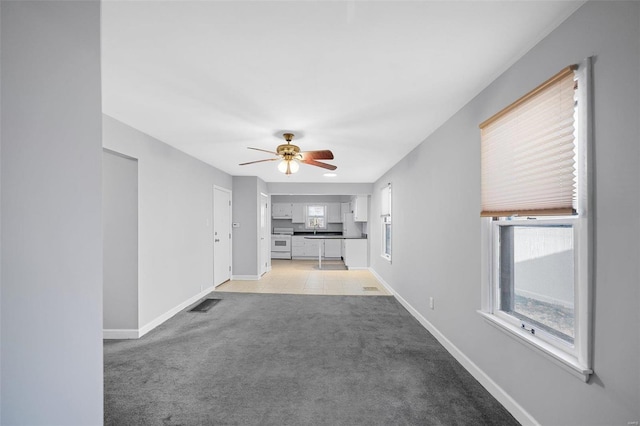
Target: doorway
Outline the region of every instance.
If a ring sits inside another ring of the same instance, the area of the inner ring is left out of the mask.
[[[102,181],[103,249],[103,327],[105,338],[125,338],[136,337],[139,326],[138,313],[138,160],[103,148],[102,163]]]
[[[231,279],[231,195],[231,191],[220,187],[214,186],[213,209],[213,253],[214,257],[213,261],[214,265],[214,286],[217,286]]]
[[[259,273],[260,277],[268,271],[268,265],[270,257],[270,244],[269,219],[270,215],[268,202],[269,200],[269,196],[261,192],[260,197],[260,269]]]

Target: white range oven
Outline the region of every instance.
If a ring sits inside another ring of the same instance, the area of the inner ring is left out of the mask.
[[[291,237],[294,232],[293,228],[277,228],[277,227],[273,229],[273,233],[271,237],[271,259],[291,259]]]

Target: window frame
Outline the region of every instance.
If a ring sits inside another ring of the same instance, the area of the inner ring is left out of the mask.
[[[319,229],[326,230],[327,228],[327,206],[320,204],[306,204],[305,207],[305,229],[310,229],[315,230]],[[314,226],[310,225],[310,219],[316,219],[321,217],[323,220],[323,226]],[[323,209],[323,215],[310,215],[310,208],[318,208],[318,207]]]
[[[593,330],[592,321],[593,315],[592,290],[593,284],[592,261],[592,244],[594,232],[594,224],[591,218],[592,206],[592,198],[589,194],[593,184],[592,157],[593,150],[592,143],[592,104],[591,57],[580,63],[575,73],[578,86],[576,94],[577,104],[576,110],[577,182],[576,214],[571,216],[549,217],[551,216],[497,218],[485,217],[481,218],[483,247],[483,277],[482,306],[479,312],[487,322],[539,352],[562,368],[585,381],[593,374],[592,363]],[[500,310],[498,293],[500,288],[499,265],[499,231],[502,226],[544,226],[555,224],[569,224],[573,227],[574,273],[574,308],[575,334],[573,346],[543,331],[532,334],[521,327],[523,321]]]
[[[381,189],[381,210],[384,210],[384,206],[382,197],[387,197],[387,202],[386,206],[389,212],[387,213],[382,212],[381,217],[381,257],[390,263],[392,263],[392,249],[393,245],[391,239],[393,235],[392,228],[393,228],[392,221],[392,186],[390,182]],[[389,247],[387,247],[387,225],[389,225],[389,233],[392,235],[389,239]]]
[[[555,218],[542,217],[507,220],[491,220],[492,246],[492,257],[493,261],[491,291],[493,307],[492,313],[499,318],[517,328],[523,328],[522,324],[529,326],[528,322],[501,310],[499,304],[500,298],[501,278],[499,272],[501,267],[500,262],[500,236],[502,227],[538,227],[543,228],[561,225],[566,226],[571,226],[573,234],[574,268],[574,307],[576,307],[579,296],[583,290],[578,282],[577,250],[584,239],[589,237],[580,233],[579,218],[568,216]],[[573,345],[555,336],[543,329],[536,327],[536,337],[566,353],[577,358],[577,348],[581,345],[578,340],[580,335],[579,331],[581,324],[578,317],[579,313],[574,309],[575,335]]]
[[[382,250],[381,256],[390,263],[392,259],[392,254],[391,249],[392,245],[391,242],[391,238],[389,238],[389,245],[387,248],[387,225],[389,225],[389,232],[392,236],[393,234],[391,230],[392,226],[391,214],[385,215],[381,217],[382,233],[382,246],[381,244]]]

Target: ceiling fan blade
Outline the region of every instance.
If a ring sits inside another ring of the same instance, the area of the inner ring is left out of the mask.
[[[264,152],[269,153],[275,155],[279,155],[275,152],[271,151],[257,148],[249,147],[247,148],[250,149]]]
[[[263,162],[276,161],[280,160],[280,158],[275,158],[271,159],[267,159],[254,161],[251,162],[241,163],[238,165],[245,165],[257,163]]]
[[[330,170],[336,170],[337,168],[336,166],[329,164],[313,160],[314,159],[305,159],[301,160],[302,163],[324,168]]]
[[[300,152],[304,159],[314,159],[327,160],[334,159],[334,157],[332,151],[328,150],[320,150],[316,151],[310,151]]]

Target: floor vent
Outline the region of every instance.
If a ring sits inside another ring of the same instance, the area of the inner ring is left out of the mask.
[[[380,290],[376,287],[365,287],[367,286],[363,287],[363,290],[366,291],[378,291]]]
[[[219,302],[220,302],[221,299],[204,299],[204,300],[188,311],[191,312],[206,312]]]

